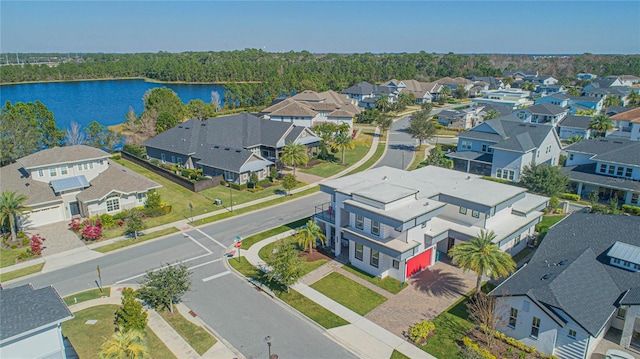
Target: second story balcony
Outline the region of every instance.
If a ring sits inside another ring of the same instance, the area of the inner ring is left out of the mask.
[[[314,217],[321,220],[334,224],[335,224],[335,211],[331,203],[329,202],[328,202],[323,204],[315,206],[315,208]]]

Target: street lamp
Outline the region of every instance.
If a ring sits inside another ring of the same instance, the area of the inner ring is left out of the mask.
[[[273,354],[272,356],[271,351],[272,339],[270,336],[266,336],[264,339],[268,346],[268,349],[269,359],[278,359],[278,355],[277,354]]]

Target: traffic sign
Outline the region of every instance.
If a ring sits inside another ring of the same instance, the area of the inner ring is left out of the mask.
[[[239,241],[235,243],[235,247],[237,248],[241,248],[242,244],[242,243],[243,242]]]
[[[233,241],[237,243],[237,242],[241,242],[242,241],[242,237],[240,236],[236,236],[235,240]]]

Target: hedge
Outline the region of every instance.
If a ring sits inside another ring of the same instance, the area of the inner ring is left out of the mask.
[[[640,216],[640,206],[636,206],[626,204],[622,205],[623,212],[636,216]]]
[[[575,201],[579,201],[581,199],[579,195],[578,194],[566,193],[562,193],[560,196],[560,198],[567,200]]]

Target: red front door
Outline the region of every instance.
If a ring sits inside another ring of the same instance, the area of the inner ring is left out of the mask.
[[[429,248],[428,250],[408,260],[406,264],[406,279],[426,268],[430,265],[431,261],[432,252],[432,248]]]

